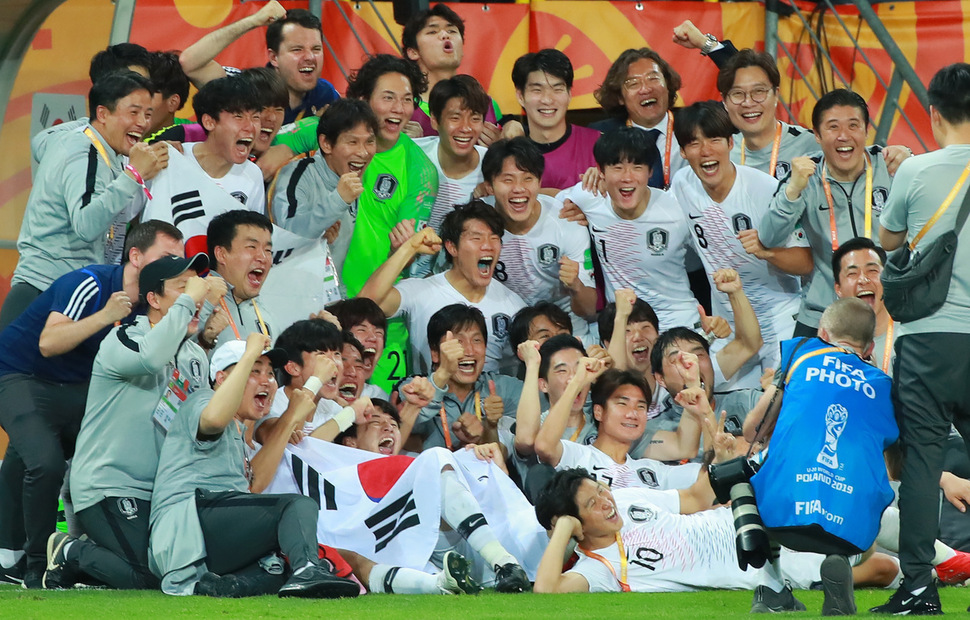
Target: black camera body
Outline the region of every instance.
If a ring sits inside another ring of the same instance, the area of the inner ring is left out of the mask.
[[[736,543],[739,566],[743,571],[749,565],[759,569],[772,559],[771,542],[768,533],[760,517],[750,479],[757,471],[757,465],[742,456],[729,461],[711,465],[708,473],[710,482],[719,503],[725,504],[730,502],[736,531]]]

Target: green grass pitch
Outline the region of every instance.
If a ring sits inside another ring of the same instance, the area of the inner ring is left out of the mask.
[[[487,592],[477,597],[456,596],[367,595],[355,600],[315,601],[263,597],[247,599],[210,599],[199,597],[170,597],[157,592],[129,592],[82,590],[68,591],[27,591],[10,585],[0,588],[0,618],[47,619],[81,618],[97,620],[127,620],[131,618],[330,618],[342,620],[358,618],[424,620],[479,620],[500,619],[612,620],[618,618],[640,618],[652,620],[688,618],[748,618],[752,593],[747,591],[709,591],[693,593],[640,594],[503,595]],[[955,613],[963,612],[970,601],[970,588],[942,588],[940,592],[944,611]],[[885,602],[892,592],[886,590],[860,590],[855,593],[860,615],[868,615],[868,608]],[[801,618],[821,617],[822,592],[797,590],[796,595],[808,607],[808,611],[787,616]]]

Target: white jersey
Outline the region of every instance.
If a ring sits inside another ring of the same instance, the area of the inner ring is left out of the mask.
[[[470,200],[475,189],[484,179],[481,170],[481,163],[487,149],[481,146],[475,146],[479,159],[477,168],[463,177],[457,179],[447,176],[440,164],[438,153],[438,148],[441,140],[440,136],[430,136],[413,140],[424,152],[438,171],[439,187],[428,221],[428,225],[437,231],[446,215],[452,211],[455,205],[466,203]]]
[[[241,164],[234,164],[226,175],[218,179],[209,177],[214,183],[232,196],[249,210],[262,214],[266,214],[266,206],[265,189],[262,173],[256,164],[248,161]],[[202,169],[194,155],[194,149],[199,143],[185,143],[183,147],[185,157]],[[154,185],[151,190],[155,191]]]
[[[671,190],[683,210],[683,218],[690,227],[692,245],[709,276],[719,269],[735,269],[740,275],[744,290],[758,318],[764,343],[757,360],[745,366],[754,383],[743,387],[757,387],[762,370],[780,366],[780,342],[791,336],[800,304],[801,287],[799,279],[746,252],[737,237],[741,230],[757,229],[768,208],[778,183],[773,177],[751,167],[736,166],[736,179],[727,197],[720,204],[710,198],[696,174],[689,168],[679,171],[672,182]],[[734,319],[727,294],[718,291],[711,281],[712,313],[728,320],[733,330]],[[808,243],[801,229],[797,227],[783,247],[808,247]],[[742,384],[732,380],[732,390]]]
[[[701,470],[701,463],[690,463],[682,465],[668,465],[648,458],[634,459],[628,455],[624,464],[618,464],[610,457],[592,445],[586,445],[566,440],[561,440],[562,454],[557,470],[581,467],[585,469],[594,477],[614,489],[639,487],[663,490],[689,488],[697,479]]]
[[[611,199],[585,192],[579,183],[556,196],[561,200],[569,199],[579,206],[587,218],[591,237],[605,280],[607,301],[614,301],[614,290],[629,287],[657,313],[661,332],[677,326],[699,327],[697,304],[690,289],[685,262],[690,242],[688,228],[680,206],[671,194],[654,188],[650,189],[649,202],[644,212],[636,220],[626,220],[619,217],[613,209]]]
[[[687,515],[679,514],[680,504],[676,492],[663,492],[646,489],[620,489],[612,492],[623,522],[620,534],[627,559],[627,581],[632,592],[653,592],[692,591],[702,589],[753,589],[764,582],[763,569],[750,568],[743,572],[739,567],[735,541],[736,533],[730,508],[722,507]],[[617,578],[622,575],[618,545],[614,544],[594,551],[611,565],[612,571],[605,564],[580,552],[578,561],[570,571],[582,575],[588,582],[590,592],[621,592]],[[807,588],[818,576],[823,555],[796,553],[783,549],[781,559],[782,574],[796,588]]]
[[[312,419],[304,424],[302,431],[308,435],[331,419],[343,409],[338,403],[322,397],[318,402]],[[280,418],[284,414],[289,404],[285,390],[281,387],[276,393],[269,413],[257,423],[257,427],[262,420]]]
[[[497,371],[517,365],[517,359],[511,350],[508,340],[508,330],[513,315],[526,305],[521,298],[496,280],[490,283],[482,300],[474,303],[468,300],[447,281],[447,272],[422,279],[409,278],[394,284],[401,297],[400,306],[392,318],[407,317],[414,372],[421,374],[430,374],[431,368],[430,350],[427,338],[427,326],[432,315],[445,306],[457,303],[467,304],[478,308],[483,313],[488,331],[485,371]]]
[[[572,312],[569,292],[559,279],[560,258],[566,256],[579,264],[579,281],[586,286],[595,287],[589,243],[589,237],[586,229],[575,223],[559,219],[558,214],[563,204],[552,196],[538,195],[541,208],[540,217],[530,231],[523,235],[516,235],[506,231],[503,236],[500,260],[496,267],[493,277],[518,295],[530,306],[542,301],[552,302],[568,314],[572,321],[574,337],[581,338],[589,332],[588,322]],[[491,198],[487,201],[492,205],[495,199]]]

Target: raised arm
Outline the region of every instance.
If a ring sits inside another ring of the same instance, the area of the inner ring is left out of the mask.
[[[435,396],[435,388],[427,378],[418,376],[413,378],[411,382],[403,386],[401,390],[405,400],[399,411],[401,422],[400,430],[401,438],[399,445],[395,447],[395,454],[399,453],[410,437],[414,425],[418,415],[424,407],[428,406]]]
[[[261,493],[274,479],[284,452],[294,432],[302,427],[305,421],[314,411],[316,407],[312,394],[306,389],[300,389],[293,392],[289,397],[287,409],[272,427],[260,449],[253,458],[251,463],[253,475],[250,484],[250,492],[255,493]]]
[[[535,452],[541,462],[555,467],[559,465],[563,451],[561,441],[562,436],[566,428],[572,404],[581,392],[595,381],[605,369],[604,362],[585,357],[579,360],[575,373],[567,385],[561,397],[551,408],[549,414],[537,433],[535,441]]]
[[[548,545],[542,556],[537,572],[533,592],[541,593],[589,592],[589,584],[585,577],[577,573],[562,573],[563,559],[571,538],[583,539],[582,523],[575,517],[568,515],[563,515],[555,520]]]
[[[401,301],[400,293],[395,289],[393,285],[397,278],[417,255],[433,255],[440,251],[441,241],[433,228],[427,227],[414,235],[396,250],[371,276],[360,291],[359,296],[371,299],[376,302],[387,316],[392,316],[398,311]]]
[[[759,322],[750,301],[744,293],[740,278],[737,272],[732,269],[723,269],[716,272],[713,277],[717,290],[727,293],[734,317],[736,332],[733,340],[717,353],[717,361],[726,380],[730,379],[741,367],[746,362],[758,353],[763,343]]]
[[[616,289],[615,294],[615,315],[611,337],[608,348],[608,352],[613,361],[614,367],[620,370],[627,370],[628,360],[626,338],[626,332],[629,318],[636,300],[636,294],[630,289]]]
[[[524,456],[535,454],[535,441],[540,427],[541,407],[538,382],[541,359],[539,352],[539,342],[532,340],[521,343],[518,347],[518,354],[525,364],[525,375],[516,415],[514,446],[517,453]]]
[[[198,436],[211,436],[221,434],[233,419],[240,406],[247,383],[254,364],[263,352],[271,343],[270,338],[259,332],[255,332],[249,335],[246,342],[246,347],[242,357],[203,410],[199,421]]]
[[[759,238],[764,247],[773,248],[783,245],[798,223],[804,213],[809,201],[812,197],[808,187],[811,177],[815,174],[816,164],[812,158],[805,156],[792,158],[792,171],[787,182],[780,186],[772,200],[768,211],[763,217],[759,227]]]
[[[226,76],[224,69],[213,59],[228,46],[253,29],[268,25],[286,16],[286,10],[275,0],[271,0],[255,13],[207,34],[184,50],[179,58],[183,70],[195,87],[200,88],[209,81]]]
[[[696,393],[703,393],[706,402],[706,393],[701,385],[698,358],[694,353],[683,351],[673,360],[673,367],[679,375],[685,387],[680,393],[674,395],[675,401],[685,409],[676,430],[672,431],[664,430],[658,431],[652,436],[650,444],[643,450],[642,457],[663,461],[672,461],[693,458],[697,455],[702,436],[702,421],[705,416],[713,416],[709,403],[705,406],[697,401]]]

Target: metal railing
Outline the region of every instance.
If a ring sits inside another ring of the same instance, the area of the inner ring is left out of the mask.
[[[801,79],[801,83],[816,101],[825,93],[836,87],[835,79],[851,91],[853,84],[854,72],[847,78],[829,54],[828,34],[824,20],[826,12],[833,16],[855,50],[854,55],[860,57],[886,94],[881,113],[871,121],[875,129],[875,143],[884,144],[889,135],[896,113],[909,128],[924,150],[929,150],[920,133],[900,102],[900,95],[904,84],[908,85],[923,108],[928,113],[927,91],[913,68],[867,0],[851,0],[861,14],[855,34],[830,0],[819,0],[815,9],[808,15],[794,2],[779,0],[766,0],[765,39],[766,50],[777,58],[779,51],[786,56],[792,67]],[[888,79],[880,73],[859,41],[860,34],[863,24],[867,25],[893,63],[893,70]],[[795,47],[795,55],[778,37],[779,16],[795,15],[803,27]],[[815,59],[814,68],[806,73],[795,58],[806,34]],[[794,119],[789,103],[795,87],[792,83],[787,100],[780,92],[782,104],[790,117]]]

